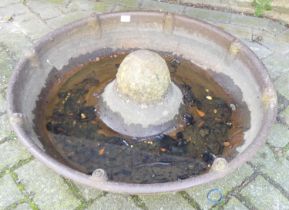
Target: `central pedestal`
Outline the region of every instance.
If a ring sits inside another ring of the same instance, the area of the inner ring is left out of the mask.
[[[164,59],[156,53],[146,50],[138,50],[128,55],[123,61],[120,66],[115,80],[107,85],[101,97],[100,112],[100,119],[112,129],[122,134],[135,137],[146,137],[159,134],[175,127],[183,96],[180,89],[171,81],[170,74],[166,63]]]

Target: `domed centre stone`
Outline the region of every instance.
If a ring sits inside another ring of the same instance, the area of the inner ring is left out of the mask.
[[[116,82],[117,90],[122,94],[126,96],[130,99],[136,102],[148,104],[161,101],[168,90],[169,86],[171,83],[170,73],[165,60],[161,56],[154,52],[146,50],[138,50],[128,55],[123,61],[120,66],[116,76]]]
[[[161,56],[154,52],[146,50],[138,50],[128,54],[122,62],[116,75],[116,79],[107,85],[101,97],[101,102],[99,111],[101,119],[112,129],[124,135],[136,137],[146,137],[159,134],[168,131],[176,126],[176,118],[179,112],[183,97],[180,90],[171,80],[169,70],[165,61]]]

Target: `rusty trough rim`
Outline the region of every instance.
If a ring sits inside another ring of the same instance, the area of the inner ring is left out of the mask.
[[[124,183],[109,181],[94,181],[90,176],[73,169],[59,162],[40,149],[29,137],[25,131],[24,126],[20,123],[11,122],[11,123],[16,133],[20,140],[36,158],[55,171],[65,177],[88,186],[96,188],[101,190],[120,193],[139,194],[145,194],[174,191],[179,191],[194,186],[206,183],[223,177],[232,172],[247,161],[250,160],[260,147],[265,143],[268,132],[275,119],[277,111],[276,94],[273,85],[263,64],[251,50],[235,37],[217,27],[202,21],[184,16],[173,14],[176,18],[177,17],[183,21],[199,25],[211,31],[217,35],[230,40],[237,40],[241,43],[241,48],[244,53],[256,67],[255,72],[256,78],[262,86],[268,88],[271,92],[271,103],[264,115],[263,123],[255,139],[244,151],[229,162],[227,169],[220,172],[212,172],[182,180],[172,182],[148,184],[138,184]],[[69,24],[46,35],[36,43],[34,50],[37,51],[41,49],[42,45],[50,41],[55,37],[84,24],[92,18],[97,18],[100,20],[110,17],[119,17],[122,15],[137,15],[154,16],[167,15],[168,13],[145,11],[132,11],[128,12],[121,12],[101,14],[99,15],[94,14],[91,16]],[[10,117],[14,117],[17,105],[13,103],[15,95],[13,93],[16,84],[21,71],[27,61],[27,57],[24,57],[17,66],[9,83],[8,92],[8,112]]]

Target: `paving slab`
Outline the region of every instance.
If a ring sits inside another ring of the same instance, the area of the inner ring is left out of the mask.
[[[268,142],[272,145],[276,147],[282,147],[286,146],[289,142],[289,128],[283,124],[277,123],[272,127],[270,134],[269,134],[267,142]]]
[[[263,63],[265,64],[270,75],[273,80],[275,80],[279,78],[282,75],[289,73],[289,53],[287,54],[275,53],[273,54],[272,54],[263,59]],[[280,82],[279,80],[278,83]]]
[[[29,37],[31,39],[35,41],[52,30],[49,26],[34,14],[30,12],[22,15],[16,16],[13,20],[13,24],[18,26],[22,33]]]
[[[11,126],[9,122],[8,114],[6,113],[3,114],[1,114],[0,119],[0,143],[4,141],[8,138],[9,139],[15,139],[14,131],[13,131]],[[6,112],[6,110],[4,111]]]
[[[0,209],[3,209],[23,198],[23,196],[18,189],[12,178],[9,174],[8,174],[1,178],[0,179]]]
[[[26,191],[30,192],[34,195],[33,199],[40,209],[47,210],[52,210],[50,209],[57,210],[74,209],[80,205],[80,201],[74,197],[72,193],[62,178],[49,169],[37,160],[34,160],[20,168],[15,171],[23,184],[24,184]]]
[[[0,143],[0,172],[3,170],[8,168],[11,167],[19,162],[19,161],[27,159],[31,157],[31,156],[23,146],[15,139],[11,139],[11,135],[10,137],[8,136],[6,141],[2,143]]]
[[[97,209],[102,210],[123,210],[121,209],[130,210],[141,210],[140,208],[135,205],[132,199],[128,196],[110,193],[103,197],[102,197],[94,202],[88,209],[89,210],[93,210]]]
[[[180,194],[174,193],[167,193],[169,194],[153,195],[148,195],[140,196],[140,197],[144,202],[149,209],[162,210],[179,210],[188,209],[186,210],[196,209],[190,205]]]
[[[7,110],[7,106],[6,95],[6,91],[7,87],[3,85],[2,89],[1,87],[0,90],[0,114],[1,116],[5,114]]]
[[[186,7],[184,11],[184,14],[188,16],[203,20],[208,22],[215,23],[229,23],[231,19],[232,14],[218,11],[208,11],[210,10],[205,11],[202,9],[190,7]]]
[[[9,59],[14,62],[10,64],[14,68],[16,64],[21,58],[23,54],[27,51],[31,49],[33,44],[30,39],[27,35],[17,23],[12,21],[13,22],[4,23],[0,24],[0,42],[2,50],[6,51],[6,56],[9,56]],[[0,60],[1,60],[5,59],[4,58],[2,54]],[[1,67],[1,73],[4,68],[2,69]]]
[[[272,54],[272,51],[261,43],[259,43],[255,41],[249,41],[245,39],[243,40],[242,40],[246,46],[247,46],[261,59],[262,59],[266,58]]]
[[[28,2],[27,0],[26,6],[31,12],[40,18],[45,21],[45,20],[60,16],[62,13],[60,9],[58,4],[51,4],[50,2],[46,1],[33,0],[29,0]]]
[[[284,210],[289,209],[289,201],[277,190],[269,183],[263,178],[259,176],[256,180],[249,185],[244,189],[242,190],[241,194],[247,199],[256,207],[259,209],[266,209],[270,207],[270,209],[275,210],[279,210],[283,209]]]
[[[0,7],[7,7],[8,5],[15,4],[19,3],[19,0],[1,0],[0,5]]]
[[[233,199],[232,197],[224,208],[224,210],[248,210],[248,208],[243,205],[239,200],[233,197]]]
[[[245,164],[245,165],[240,168],[234,172],[230,175],[222,179],[213,182],[208,184],[206,184],[199,186],[194,187],[186,191],[201,207],[203,209],[208,209],[215,205],[211,202],[207,199],[208,194],[211,190],[216,189],[220,191],[224,198],[231,190],[232,192],[233,188],[237,187],[243,182],[245,178],[251,176],[253,172],[252,168],[248,165]]]
[[[19,205],[13,210],[32,210],[29,205],[30,204],[24,203]]]
[[[9,18],[10,17],[14,18],[16,16],[25,14],[29,13],[29,10],[22,4],[18,2],[20,1],[16,2],[19,4],[9,4],[5,7],[0,8],[0,17],[5,17]]]
[[[274,152],[267,146],[265,146],[258,152],[256,156],[251,162],[253,165],[261,171],[268,176],[274,181],[282,188],[289,193],[289,180],[286,178],[289,170],[289,160],[285,157],[287,157],[288,151],[286,152],[282,152],[282,150],[278,150],[278,149]]]
[[[85,199],[87,200],[85,201],[93,200],[103,195],[104,193],[105,192],[89,187],[79,184],[76,183],[76,187],[77,187],[81,194],[84,198]]]
[[[47,20],[47,24],[48,24],[50,28],[57,29],[67,24],[72,22],[83,18],[89,16],[90,13],[86,11],[78,11],[74,12],[67,14],[56,17],[49,20]]]
[[[1,72],[0,79],[0,89],[6,88],[10,77],[12,73],[13,65],[13,61],[9,55],[9,53],[6,47],[5,46],[0,44],[0,68]]]
[[[167,3],[162,3],[158,1],[148,0],[144,0],[146,1],[143,1],[140,8],[143,10],[150,10],[165,11],[175,13],[182,13],[185,7],[180,5],[176,5]]]
[[[279,115],[279,119],[288,126],[289,126],[289,106],[283,110]]]
[[[283,96],[288,100],[289,100],[289,72],[288,72],[286,73],[285,73],[278,78],[274,83],[276,90]]]

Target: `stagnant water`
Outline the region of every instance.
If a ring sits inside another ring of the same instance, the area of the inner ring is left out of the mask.
[[[245,111],[235,101],[213,79],[210,75],[188,61],[165,53],[161,54],[166,60],[170,70],[172,79],[182,90],[184,104],[180,124],[175,130],[145,139],[138,139],[118,134],[106,126],[98,117],[98,104],[100,95],[107,84],[114,79],[118,68],[127,53],[120,53],[109,56],[98,57],[93,61],[76,67],[64,73],[54,71],[50,76],[50,82],[47,88],[43,89],[36,110],[35,129],[48,152],[63,163],[84,173],[91,174],[96,169],[105,169],[109,180],[131,183],[152,183],[173,181],[186,178],[207,172],[216,157],[225,157],[230,160],[235,154],[235,148],[243,143],[244,121],[239,115]]]

